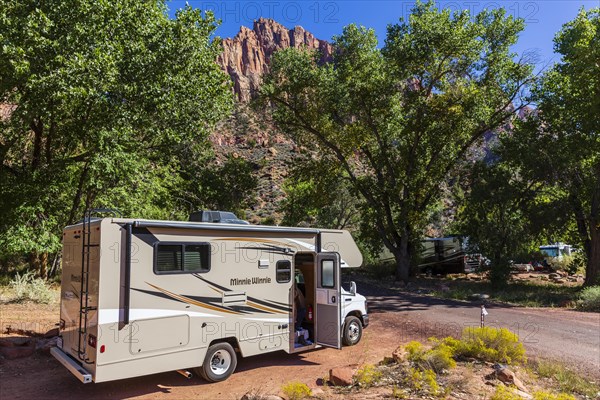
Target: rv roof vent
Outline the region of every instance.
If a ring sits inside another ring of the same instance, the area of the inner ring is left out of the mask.
[[[234,213],[225,211],[219,211],[201,210],[192,213],[189,217],[189,221],[196,222],[228,223],[231,224],[250,224],[246,221],[242,220],[237,217]]]

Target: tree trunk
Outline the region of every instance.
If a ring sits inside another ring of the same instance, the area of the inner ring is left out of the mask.
[[[590,286],[597,285],[600,277],[600,229],[596,228],[590,228],[591,239],[590,241],[589,252],[587,253],[588,259],[586,270],[586,276],[584,286]]]
[[[39,256],[39,267],[38,272],[39,270],[39,276],[43,279],[47,279],[48,275],[47,273],[48,259],[48,253],[46,252],[42,252]]]
[[[79,181],[77,189],[72,205],[68,220],[66,225],[71,225],[75,219],[75,215],[79,206],[83,192],[83,188],[87,175],[88,168],[88,164],[86,163],[83,168]]]
[[[407,235],[403,235],[400,239],[400,243],[398,243],[398,247],[392,251],[395,257],[396,263],[396,272],[395,277],[396,281],[403,281],[406,285],[409,281],[410,271],[410,260],[409,241]]]
[[[40,162],[42,145],[43,127],[41,120],[38,120],[38,123],[32,122],[30,126],[34,134],[34,143],[32,156],[31,167],[33,171],[37,170]]]

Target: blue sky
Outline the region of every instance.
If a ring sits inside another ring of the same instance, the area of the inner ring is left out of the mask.
[[[196,8],[213,10],[216,16],[223,21],[216,33],[222,37],[232,37],[238,32],[241,25],[252,27],[253,20],[259,17],[272,18],[289,28],[300,25],[321,39],[330,39],[334,35],[339,34],[345,25],[354,23],[375,29],[381,44],[385,37],[387,24],[398,22],[400,17],[407,17],[414,2],[410,0],[382,1],[287,1],[269,0],[265,1],[187,0],[189,4]],[[486,8],[496,8],[503,7],[513,16],[524,18],[526,22],[526,28],[521,34],[519,42],[513,49],[519,54],[533,50],[538,56],[539,67],[559,59],[553,52],[553,37],[563,24],[573,19],[581,7],[588,9],[600,6],[600,0],[552,0],[524,1],[510,0],[482,1],[472,0],[458,1],[435,1],[442,8],[450,8],[454,10],[467,9],[474,14]],[[167,3],[171,12],[186,5],[186,1],[175,0]]]

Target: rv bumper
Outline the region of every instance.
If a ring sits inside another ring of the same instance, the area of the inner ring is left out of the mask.
[[[368,314],[364,314],[363,316],[362,314],[363,326],[364,327],[366,328],[369,324],[369,318]]]
[[[92,375],[74,360],[65,353],[57,347],[53,347],[50,351],[53,356],[66,368],[76,377],[83,383],[92,383]]]

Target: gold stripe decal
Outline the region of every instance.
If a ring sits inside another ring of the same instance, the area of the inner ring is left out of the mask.
[[[179,295],[159,287],[152,284],[148,282],[145,283],[150,286],[160,291],[168,296],[188,304],[195,305],[199,307],[206,308],[214,311],[218,311],[231,314],[241,315],[242,313],[218,307],[191,299],[185,296]]]
[[[279,314],[284,313],[283,311],[280,311],[269,308],[250,301],[247,301],[247,305],[248,305],[251,307],[259,309],[267,312]]]

